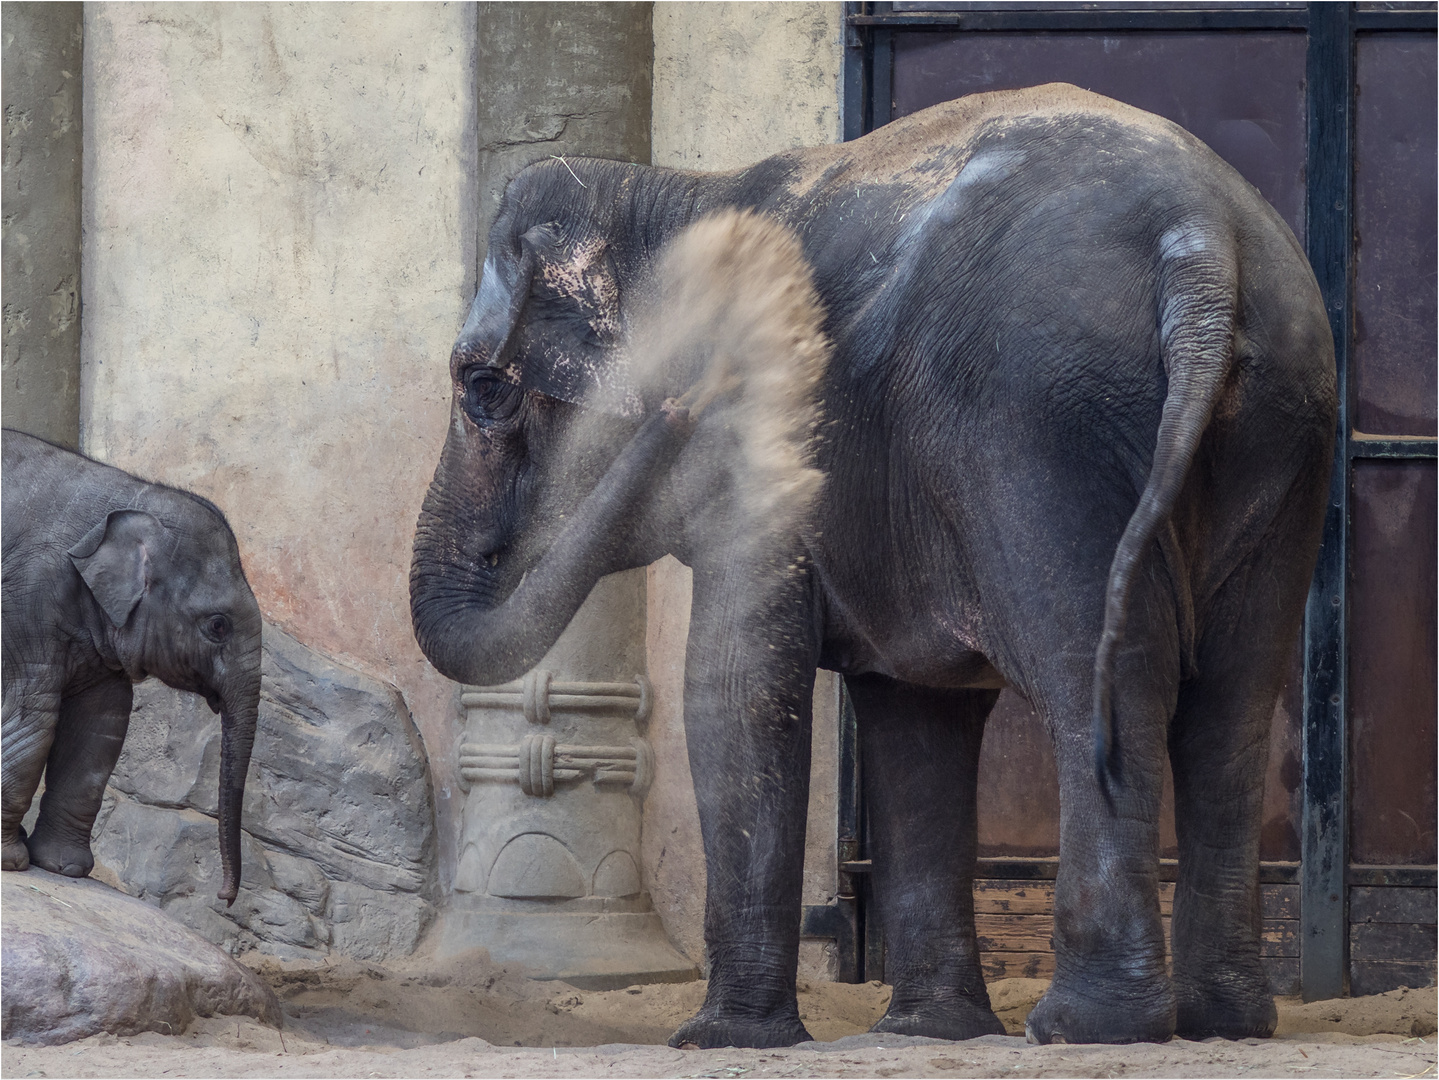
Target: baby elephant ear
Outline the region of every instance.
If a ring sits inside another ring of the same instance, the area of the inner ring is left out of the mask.
[[[150,514],[137,510],[114,510],[69,550],[69,556],[91,592],[113,625],[123,627],[149,585],[152,577],[152,561],[158,553],[158,543],[164,532],[163,526]]]

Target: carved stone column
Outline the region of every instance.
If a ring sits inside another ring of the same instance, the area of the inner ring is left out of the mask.
[[[482,945],[496,960],[522,963],[539,977],[559,978],[587,989],[609,989],[643,982],[684,981],[697,977],[695,966],[673,948],[641,882],[641,804],[654,776],[653,755],[644,735],[653,695],[643,668],[643,580],[630,573],[602,581],[542,664],[519,681],[495,687],[465,687],[461,699],[466,718],[457,767],[465,794],[457,874],[438,942],[443,955]]]

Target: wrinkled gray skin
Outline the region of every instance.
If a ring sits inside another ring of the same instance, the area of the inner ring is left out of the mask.
[[[815,667],[845,674],[859,722],[874,887],[894,998],[876,1030],[959,1039],[1000,1031],[982,980],[973,922],[976,772],[983,725],[1003,682],[1026,695],[1054,741],[1062,804],[1053,983],[1027,1021],[1036,1041],[1125,1041],[1270,1034],[1276,1019],[1259,953],[1258,839],[1269,726],[1317,553],[1336,417],[1332,338],[1316,283],[1294,236],[1252,187],[1192,136],[1166,121],[1071,87],[1052,86],[962,99],[911,115],[851,144],[787,152],[735,173],[703,175],[589,160],[536,163],[512,181],[493,227],[479,295],[451,356],[454,404],[448,438],[417,528],[411,584],[416,637],[436,667],[455,680],[487,685],[516,677],[539,660],[599,577],[671,553],[695,571],[684,716],[707,861],[708,999],[672,1041],[762,1047],[807,1039],[794,999]],[[670,236],[723,207],[754,207],[796,230],[812,266],[835,350],[823,388],[822,496],[808,527],[734,534],[723,408],[694,422],[658,401],[686,390],[684,372],[639,389],[643,415],[607,415],[587,437],[565,439],[577,416],[613,408],[624,301]],[[1168,974],[1157,893],[1159,807],[1166,754],[1173,771],[1180,860]]]
[[[222,722],[219,806],[220,852],[224,878],[218,896],[233,902],[240,880],[240,819],[243,791],[256,727],[261,678],[261,615],[242,570],[235,538],[220,510],[198,496],[147,482],[24,434],[3,432],[3,782],[3,870],[25,870],[31,863],[66,876],[85,877],[93,867],[90,834],[129,724],[133,684],[153,675],[174,688],[201,694]],[[45,789],[33,835],[26,836],[20,826],[44,774]]]

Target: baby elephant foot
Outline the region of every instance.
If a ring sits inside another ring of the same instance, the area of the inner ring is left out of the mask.
[[[1175,999],[1169,980],[1162,975],[1146,981],[1145,985],[1131,984],[1120,989],[1099,985],[1086,985],[1076,979],[1062,980],[1058,975],[1026,1020],[1026,1036],[1031,1043],[1103,1043],[1164,1042],[1171,1038],[1175,1029]]]
[[[26,842],[30,860],[34,865],[57,874],[78,878],[88,876],[94,865],[94,859],[89,845],[36,835],[29,837]]]
[[[812,1037],[804,1027],[796,1010],[762,1018],[729,1014],[706,1007],[682,1025],[669,1040],[670,1047],[682,1048],[688,1045],[704,1049],[731,1047],[754,1048],[770,1048],[790,1046],[803,1042],[812,1041]]]
[[[0,869],[20,871],[27,870],[31,862],[26,844],[26,833],[22,827],[15,839],[4,842],[0,849]]]
[[[1265,975],[1256,960],[1252,970],[1226,973],[1224,978],[1211,977],[1201,980],[1175,975],[1177,1018],[1176,1033],[1187,1039],[1200,1040],[1215,1036],[1227,1039],[1266,1038],[1273,1034],[1277,1021],[1277,1012]]]
[[[886,1014],[871,1028],[872,1032],[926,1037],[959,1041],[991,1034],[1005,1034],[1005,1028],[993,1012],[986,993],[981,1001],[963,997],[938,997],[905,992],[897,987]]]

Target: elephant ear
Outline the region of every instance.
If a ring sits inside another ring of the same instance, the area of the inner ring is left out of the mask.
[[[155,517],[141,510],[113,510],[67,552],[90,591],[114,626],[123,627],[151,583],[153,562],[165,529]]]

